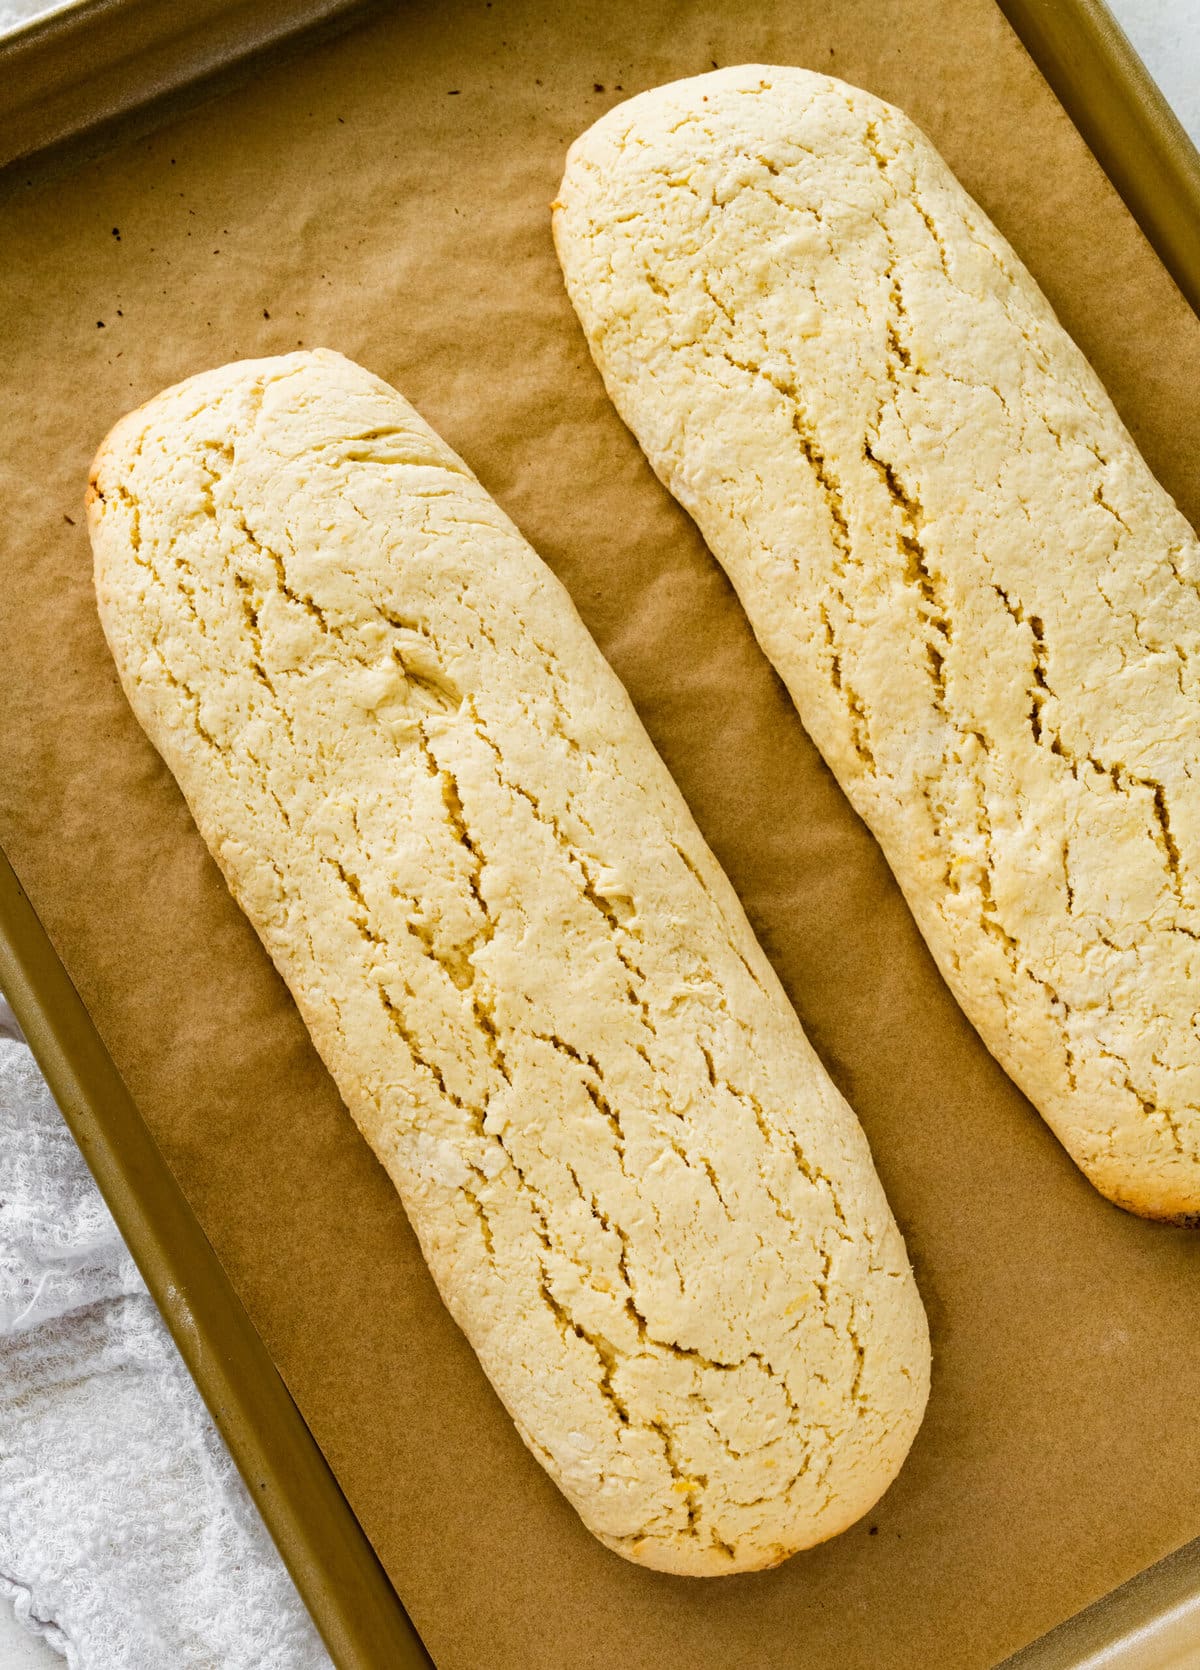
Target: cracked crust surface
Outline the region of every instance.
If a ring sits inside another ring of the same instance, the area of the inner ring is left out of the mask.
[[[1099,1190],[1127,1209],[1185,1222],[1200,1213],[1200,549],[1192,529],[1148,470],[1096,377],[1013,252],[903,113],[835,79],[797,69],[748,66],[673,84],[620,104],[572,146],[553,224],[565,281],[610,394],[661,478],[697,521],[818,746],[882,847],[944,976],[984,1040]]]
[[[116,426],[96,462],[89,513],[101,617],[131,706],[180,783],[202,834],[288,985],[349,1109],[397,1186],[439,1289],[527,1443],[598,1538],[625,1557],[677,1573],[716,1574],[770,1565],[853,1522],[897,1472],[924,1411],[929,1371],[925,1315],[860,1126],[817,1060],[733,894],[616,680],[557,582],[465,466],[391,388],[339,356],[317,352],[233,365],[174,387]]]

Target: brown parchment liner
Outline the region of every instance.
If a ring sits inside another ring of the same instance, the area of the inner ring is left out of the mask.
[[[1097,368],[1156,472],[1196,523],[1200,327],[990,0],[833,0],[752,6],[634,0],[602,5],[406,5],[91,163],[22,165],[0,182],[0,358],[5,380],[0,457],[0,837],[145,1117],[442,1670],[633,1670],[645,1666],[854,1670],[987,1666],[1200,1531],[1200,1234],[1141,1223],[1101,1201],[982,1047],[939,979],[880,854],[816,755],[720,572],[608,406],[553,261],[548,211],[569,141],[614,101],[659,81],[745,60],[827,69],[906,107],[1018,249]],[[816,1047],[862,1119],[914,1262],[933,1330],[936,1378],[926,1421],[904,1472],[874,1513],[842,1537],[769,1573],[703,1583],[637,1570],[595,1544],[523,1446],[433,1289],[391,1186],[350,1123],[282,985],[217,875],[172,781],[126,709],[95,616],[81,506],[90,455],[115,417],[181,377],[232,358],[305,346],[337,347],[395,383],[466,459],[572,591],[729,874]]]

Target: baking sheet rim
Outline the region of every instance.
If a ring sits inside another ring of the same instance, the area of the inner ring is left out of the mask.
[[[344,1670],[414,1670],[431,1662],[418,1635],[120,1077],[74,986],[0,846],[0,981],[44,1075],[182,1355],[336,1663]],[[1101,164],[1194,311],[1200,314],[1200,157],[1102,0],[995,0],[1006,19]],[[1181,1600],[1178,1585],[1164,1599],[1151,1584],[1144,1610],[1117,1609],[1111,1635],[1089,1630],[1085,1659],[1072,1655],[1068,1638],[1084,1612],[1043,1638],[1052,1657],[1043,1658],[1037,1641],[1017,1655],[1022,1670],[1069,1670],[1132,1637]],[[1200,1603],[1200,1556],[1186,1593]],[[174,95],[158,101],[167,116]]]
[[[397,1594],[122,1080],[88,1012],[5,854],[0,848],[0,983],[55,1099],[331,1656],[341,1670],[427,1670],[432,1663]]]

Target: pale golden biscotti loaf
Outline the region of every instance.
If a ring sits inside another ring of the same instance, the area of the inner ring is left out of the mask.
[[[1200,555],[1195,534],[1145,465],[1100,383],[1013,252],[906,116],[857,88],[799,69],[749,66],[668,85],[617,106],[572,146],[553,223],[566,283],[611,396],[663,481],[696,519],[822,753],[881,844],[946,980],[984,1040],[1097,1187],[1122,1207],[1180,1221],[1200,1214]]]
[[[440,1290],[527,1443],[599,1539],[628,1558],[676,1573],[717,1574],[768,1565],[849,1525],[875,1501],[899,1469],[924,1411],[929,1363],[925,1314],[861,1129],[814,1055],[732,892],[618,683],[556,580],[458,458],[389,386],[336,354],[319,352],[231,365],[174,387],[116,426],[95,464],[90,516],[100,614],[131,706],[179,782],[204,838],[286,982],[355,1119],[396,1185]]]

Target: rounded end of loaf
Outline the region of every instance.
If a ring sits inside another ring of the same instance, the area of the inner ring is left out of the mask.
[[[901,1472],[922,1422],[930,1391],[931,1355],[927,1320],[911,1271],[893,1271],[888,1285],[903,1289],[902,1298],[893,1293],[862,1322],[863,1357],[849,1421],[839,1430],[821,1425],[822,1410],[814,1412],[811,1449],[793,1476],[778,1479],[770,1443],[764,1445],[755,1460],[757,1496],[747,1501],[720,1476],[678,1480],[674,1488],[685,1497],[689,1522],[622,1535],[594,1522],[595,1502],[583,1502],[567,1491],[589,1530],[612,1551],[635,1564],[676,1576],[710,1578],[765,1571],[848,1530],[874,1508]],[[797,1403],[816,1401],[812,1384],[794,1393]]]
[[[1193,1230],[1200,1228],[1200,1169],[1194,1163],[1180,1176],[1132,1173],[1127,1170],[1115,1176],[1109,1170],[1080,1162],[1082,1170],[1101,1195],[1115,1206],[1135,1216],[1168,1226]]]
[[[1177,1227],[1200,1228],[1200,1121],[1181,1099],[1173,1104],[1165,1095],[1137,1089],[1130,1072],[1122,1078],[1072,1086],[1059,1082],[1041,1096],[1031,1093],[1032,1100],[1086,1179],[1108,1202],[1131,1215]]]
[[[1097,1084],[1089,1095],[1081,1086],[1057,1082],[1051,1088],[1022,1086],[1085,1179],[1107,1202],[1136,1217],[1184,1228],[1200,1228],[1200,1131],[1188,1109],[1151,1101],[1129,1082]],[[1000,1062],[1016,1078],[1007,1061]]]
[[[631,96],[614,105],[578,136],[568,148],[562,183],[551,208],[555,225],[570,218],[580,199],[575,185],[580,176],[594,169],[600,172],[604,161],[623,151],[630,133],[669,132],[672,123],[702,115],[730,95],[786,94],[800,108],[820,95],[832,93],[844,102],[850,100],[887,114],[891,120],[911,125],[905,114],[878,97],[828,74],[796,66],[771,65],[752,62],[723,68],[656,86]]]
[[[219,413],[223,401],[240,393],[247,396],[268,382],[320,366],[346,366],[360,380],[366,374],[337,351],[319,347],[276,356],[243,359],[197,373],[163,389],[147,401],[121,416],[102,440],[90,465],[84,503],[98,583],[105,569],[106,553],[113,542],[101,534],[106,522],[115,517],[114,502],[119,502],[148,436],[173,418],[197,414],[208,407]],[[127,514],[113,531],[121,549],[127,548],[132,534]]]
[[[927,1399],[927,1384],[903,1419],[893,1428],[887,1453],[874,1455],[871,1470],[856,1481],[857,1489],[831,1498],[826,1509],[790,1517],[780,1513],[780,1523],[761,1535],[729,1543],[717,1534],[682,1537],[677,1533],[657,1534],[651,1531],[632,1537],[613,1537],[588,1527],[607,1548],[634,1564],[675,1576],[705,1578],[732,1576],[770,1570],[850,1529],[874,1508],[898,1476],[919,1428]]]

